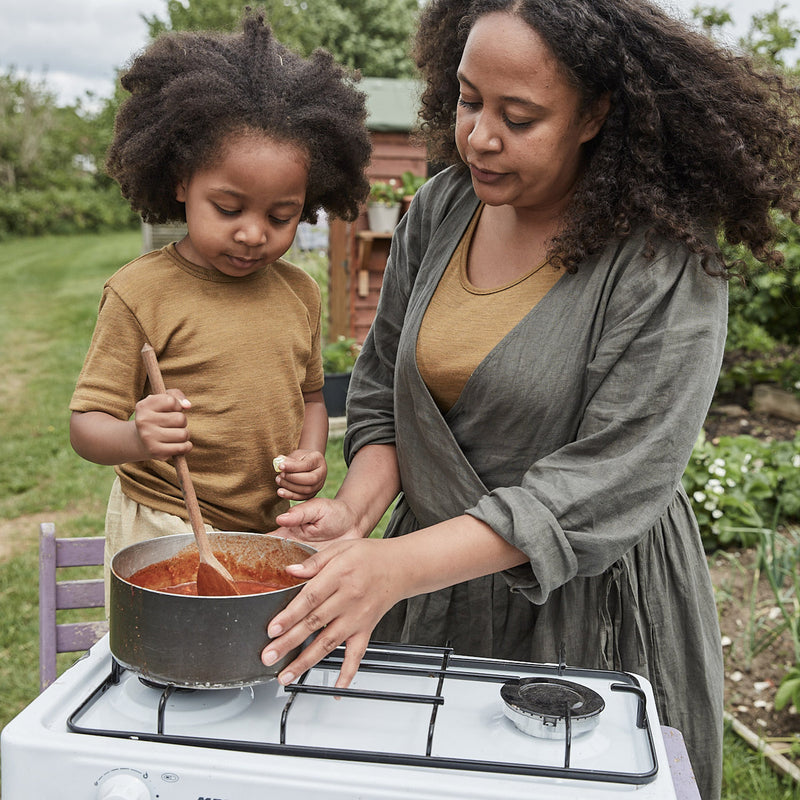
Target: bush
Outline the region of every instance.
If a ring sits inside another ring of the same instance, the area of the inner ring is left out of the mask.
[[[116,185],[105,189],[87,188],[50,189],[39,191],[30,189],[4,193],[0,197],[0,239],[24,236],[37,236],[47,234],[68,234],[106,232],[134,227],[139,224],[139,219],[121,196]]]
[[[767,269],[749,255],[742,259],[747,262],[750,276],[745,284],[737,278],[731,279],[729,305],[731,321],[728,346],[732,349],[762,349],[762,345],[752,340],[754,328],[758,328],[772,340],[789,344],[800,344],[800,228],[785,217],[779,217],[777,222],[781,235],[782,242],[779,247],[785,258],[784,268],[779,271]],[[729,260],[735,258],[736,250],[724,245],[723,250]]]
[[[715,443],[706,439],[705,434],[701,432],[682,480],[697,517],[704,546],[708,552],[735,545],[752,546],[758,542],[758,530],[774,526],[783,521],[800,520],[800,432],[793,441],[767,442],[750,436],[722,437]]]

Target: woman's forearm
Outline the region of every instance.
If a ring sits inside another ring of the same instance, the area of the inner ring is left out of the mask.
[[[358,520],[358,528],[363,536],[369,535],[396,497],[400,489],[399,470],[395,445],[367,445],[358,451],[349,467],[347,474],[336,496],[353,510]]]

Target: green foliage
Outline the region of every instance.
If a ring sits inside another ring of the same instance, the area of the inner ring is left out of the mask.
[[[697,517],[704,546],[709,551],[739,544],[749,546],[757,543],[760,529],[765,529],[777,516],[777,521],[800,519],[800,433],[790,442],[765,442],[751,436],[721,437],[717,443],[711,443],[701,431],[682,480]]]
[[[800,709],[800,666],[795,666],[788,671],[784,677],[776,694],[774,703],[777,710],[781,710],[791,704]]]
[[[754,385],[765,383],[773,384],[785,390],[797,392],[800,388],[800,348],[795,348],[788,356],[778,355],[755,355],[750,358],[737,359],[722,370],[717,386],[717,395],[731,395],[742,389],[750,390]]]
[[[339,335],[335,341],[325,345],[322,349],[323,367],[325,374],[346,373],[352,371],[356,359],[361,349],[355,339]]]
[[[396,179],[393,178],[387,181],[376,181],[371,184],[368,198],[368,202],[389,206],[399,204],[402,200],[405,192]]]
[[[427,176],[417,175],[408,169],[402,174],[400,178],[403,196],[413,196],[427,180]]]
[[[170,0],[167,4],[168,19],[163,20],[154,15],[145,19],[153,37],[166,30],[237,30],[245,6],[254,5],[263,8],[277,38],[286,45],[306,56],[319,47],[326,49],[342,64],[369,77],[407,78],[416,75],[409,53],[409,46],[418,13],[417,0],[283,0],[264,0],[257,4],[233,0]]]
[[[53,234],[57,235],[130,229],[139,226],[139,218],[122,198],[117,187],[102,188],[73,186],[65,188],[52,187],[40,190],[24,190],[0,194],[0,240],[12,237]]]
[[[777,271],[768,269],[759,263],[750,254],[743,256],[734,248],[723,244],[723,251],[728,259],[732,260],[739,256],[748,264],[748,280],[744,282],[735,278],[729,284],[729,307],[732,320],[739,320],[742,332],[752,330],[752,326],[758,326],[775,341],[796,344],[800,343],[800,228],[783,215],[776,220],[780,237],[778,248],[783,254],[785,260],[784,269]],[[735,340],[729,343],[730,348],[747,347],[745,343]]]

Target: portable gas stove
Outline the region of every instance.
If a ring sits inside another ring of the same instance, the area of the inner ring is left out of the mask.
[[[2,795],[5,800],[68,797],[72,800],[278,800],[302,798],[406,800],[518,798],[621,798],[633,795],[636,800],[697,798],[684,750],[668,757],[649,682],[629,673],[457,656],[448,649],[376,644],[369,649],[349,690],[333,688],[343,656],[341,648],[307,673],[297,684],[282,688],[276,681],[235,689],[191,690],[148,684],[113,660],[105,637],[8,724],[2,734]],[[681,761],[690,789],[676,793],[671,767]]]

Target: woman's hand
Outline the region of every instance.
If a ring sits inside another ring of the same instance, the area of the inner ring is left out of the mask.
[[[135,408],[135,428],[142,452],[141,460],[153,459],[165,461],[176,455],[186,455],[191,451],[192,445],[189,439],[188,422],[185,411],[191,407],[191,403],[180,390],[170,389],[164,394],[151,394],[139,401]]]
[[[270,621],[267,632],[272,639],[262,653],[262,661],[268,666],[275,663],[313,634],[317,634],[313,641],[278,676],[279,682],[286,686],[344,642],[347,648],[335,687],[346,688],[351,683],[366,649],[372,632],[383,615],[404,596],[403,576],[408,572],[398,562],[394,540],[361,539],[357,541],[334,542],[299,565],[293,565],[286,568],[294,577],[307,578],[308,582],[286,608]]]
[[[327,475],[327,464],[323,453],[315,450],[298,449],[286,456],[281,456],[276,459],[276,469],[279,473],[275,479],[279,487],[277,494],[284,499],[300,501],[307,500],[315,496],[323,488]]]

